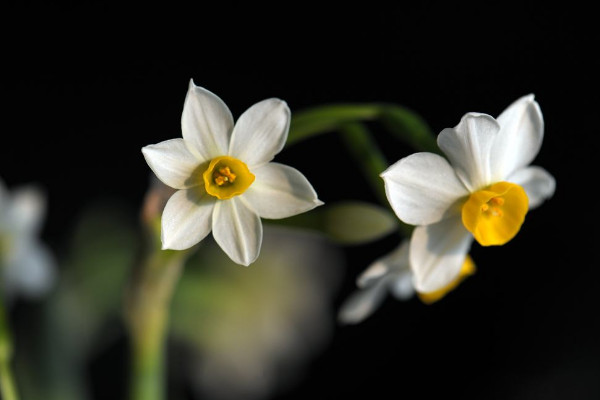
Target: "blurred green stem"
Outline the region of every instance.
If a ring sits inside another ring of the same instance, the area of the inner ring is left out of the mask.
[[[125,313],[130,334],[131,344],[131,361],[130,400],[162,400],[166,398],[166,382],[165,359],[170,304],[173,292],[180,276],[189,251],[164,251],[155,248],[144,259],[133,281],[128,294]]]
[[[386,205],[387,201],[383,182],[379,175],[389,166],[387,161],[372,137],[371,133],[366,126],[360,123],[346,123],[341,126],[342,138],[350,153],[362,168],[365,177],[371,186],[380,202]]]
[[[319,106],[298,112],[293,115],[289,131],[287,142],[287,147],[307,138],[327,132],[334,131],[339,128],[340,124],[348,122],[373,120],[379,117],[381,112],[381,105],[377,104],[334,104],[330,105]]]
[[[8,324],[7,318],[4,306],[4,293],[0,292],[0,388],[1,398],[4,400],[19,400],[17,389],[11,367],[12,354],[13,352],[12,339]]]
[[[383,180],[380,175],[389,165],[367,127],[361,123],[354,122],[342,124],[340,128],[343,140],[350,153],[360,166],[367,181],[370,185],[378,199],[384,206],[389,206],[386,194]],[[401,232],[409,237],[412,230],[410,226],[399,221]]]

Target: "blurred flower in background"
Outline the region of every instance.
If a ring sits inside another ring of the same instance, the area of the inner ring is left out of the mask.
[[[333,298],[341,278],[342,262],[339,251],[323,236],[303,231],[266,225],[261,257],[249,269],[241,268],[222,254],[214,241],[208,241],[188,263],[173,302],[172,331],[174,336],[192,345],[195,355],[190,379],[201,394],[199,398],[232,399],[251,399],[262,398],[282,389],[300,377],[303,364],[318,353],[328,343],[335,322],[333,306]]]
[[[0,180],[0,283],[3,294],[9,298],[19,294],[30,297],[37,297],[46,293],[52,286],[56,277],[55,263],[52,255],[49,250],[39,239],[40,232],[45,213],[46,202],[45,197],[41,190],[34,186],[19,187],[10,192]]]

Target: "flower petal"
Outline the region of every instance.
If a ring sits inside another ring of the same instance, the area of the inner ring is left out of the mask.
[[[450,164],[441,156],[431,153],[416,153],[402,159],[391,166],[381,174],[385,184],[387,198],[398,217],[406,223],[414,225],[423,225],[437,222],[446,216],[460,211],[460,207],[454,207],[457,200],[469,194],[466,189],[459,180]]]
[[[439,146],[446,155],[455,169],[458,176],[471,193],[492,183],[494,178],[490,159],[493,148],[494,142],[500,130],[499,124],[490,115],[475,113],[466,113],[455,128],[446,128],[439,135],[437,141]]]
[[[28,186],[14,189],[8,210],[10,221],[14,228],[23,233],[29,235],[34,235],[39,232],[46,209],[46,201],[44,193],[38,188],[34,186]]]
[[[154,173],[162,182],[171,187],[177,189],[185,189],[199,185],[202,181],[202,176],[197,170],[203,160],[200,160],[189,151],[183,139],[171,139],[160,143],[143,147],[142,152],[146,161]]]
[[[398,272],[406,270],[409,270],[409,240],[403,240],[400,245],[391,252],[373,262],[357,279],[357,286],[363,288],[370,285],[375,280],[391,272]]]
[[[401,300],[407,300],[411,298],[415,293],[413,281],[413,275],[412,270],[408,269],[406,270],[395,274],[395,277],[391,283],[389,287],[390,292],[396,299]]]
[[[207,236],[211,229],[212,223],[212,213],[216,202],[215,198],[207,194],[199,187],[195,187],[187,190],[180,190],[174,193],[168,201],[164,209],[162,216],[162,227],[161,236],[163,249],[183,250],[191,247],[199,242]]]
[[[290,123],[291,113],[285,101],[273,98],[259,102],[251,107],[241,115],[234,127],[228,154],[243,161],[251,168],[269,162],[275,155],[281,151],[286,141]]]
[[[384,276],[367,288],[357,290],[350,295],[341,306],[338,316],[340,322],[348,324],[355,324],[361,322],[372,314],[382,303],[387,293],[388,280]]]
[[[544,120],[539,105],[534,99],[534,95],[529,95],[520,98],[509,106],[497,119],[501,128],[494,145],[492,164],[496,166],[498,175],[495,180],[503,180],[517,170],[529,165],[538,153],[542,144],[544,129]]]
[[[444,288],[458,277],[473,239],[471,235],[463,226],[460,215],[445,219],[438,223],[430,225],[417,227],[413,232],[409,257],[414,276],[415,289],[420,292],[429,293]]]
[[[30,240],[20,243],[18,252],[5,267],[3,273],[3,280],[6,287],[4,288],[10,295],[21,293],[29,297],[38,297],[48,292],[52,287],[56,280],[56,272],[55,261],[49,250],[41,244]]]
[[[532,166],[518,170],[509,177],[508,181],[515,183],[523,187],[529,199],[529,209],[537,207],[545,200],[553,196],[555,190],[556,184],[554,177],[543,168],[536,166]]]
[[[262,224],[258,215],[246,205],[239,195],[228,200],[218,201],[213,214],[213,235],[216,241],[226,254],[235,262],[242,265],[247,266],[256,260],[259,254],[262,241]]]
[[[201,160],[209,160],[218,156],[227,155],[230,136],[234,125],[233,118],[229,109],[219,97],[207,90],[194,84],[193,80],[190,80],[188,92],[184,104],[181,122],[183,138],[191,151]]]
[[[264,218],[276,219],[285,218],[305,212],[323,204],[318,198],[315,191],[307,179],[297,170],[288,166],[276,163],[268,163],[252,171],[255,175],[255,181],[243,195],[244,199],[257,214]]]

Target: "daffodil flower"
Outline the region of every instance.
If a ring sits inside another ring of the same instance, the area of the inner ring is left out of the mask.
[[[409,254],[410,242],[406,239],[396,249],[373,262],[357,279],[358,290],[352,293],[341,306],[338,318],[342,323],[353,324],[361,322],[370,316],[382,303],[388,293],[398,300],[405,301],[410,299],[416,294],[413,282],[413,274],[410,267]],[[458,277],[444,287],[431,293],[416,293],[422,302],[429,304],[436,302],[457,287],[459,283],[467,277],[475,273],[475,265],[470,256],[466,256]]]
[[[17,188],[9,192],[0,180],[0,291],[10,298],[18,294],[30,297],[38,297],[46,293],[52,286],[56,277],[55,261],[51,253],[38,238],[45,212],[45,198],[41,191],[33,186]]]
[[[473,239],[485,246],[506,244],[518,233],[528,211],[538,206],[555,192],[555,180],[545,169],[530,165],[542,145],[544,125],[541,111],[532,94],[519,99],[509,106],[497,119],[482,113],[467,113],[456,127],[442,130],[436,141],[449,160],[433,153],[416,153],[400,160],[382,173],[389,202],[399,218],[406,223],[417,226],[413,232],[409,252],[416,290],[423,293],[435,292],[451,283],[459,274]]]
[[[182,116],[182,137],[143,147],[142,151],[147,163],[161,181],[177,190],[169,199],[163,211],[161,236],[163,249],[183,250],[195,245],[212,231],[214,239],[234,262],[247,266],[258,257],[262,240],[262,225],[260,217],[274,219],[284,218],[304,212],[322,204],[308,180],[296,169],[271,161],[282,149],[286,141],[290,120],[290,110],[284,101],[272,98],[257,103],[242,114],[235,124],[230,111],[221,99],[214,94],[190,81]]]

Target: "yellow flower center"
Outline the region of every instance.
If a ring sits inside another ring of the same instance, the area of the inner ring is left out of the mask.
[[[222,200],[231,198],[245,192],[254,181],[255,177],[249,170],[246,164],[239,160],[228,156],[222,156],[216,158],[211,161],[207,169],[203,174],[203,179],[205,184],[205,188],[207,193]]]
[[[462,208],[462,222],[466,229],[473,234],[474,238],[483,246],[502,245],[511,240],[519,231],[528,210],[528,198],[522,186],[507,182],[499,182],[481,190],[472,193]]]
[[[467,277],[474,274],[476,270],[476,267],[471,257],[467,255],[459,273],[458,277],[446,286],[433,292],[423,293],[418,292],[417,294],[421,301],[427,304],[431,304],[443,298],[446,294],[454,289]]]

